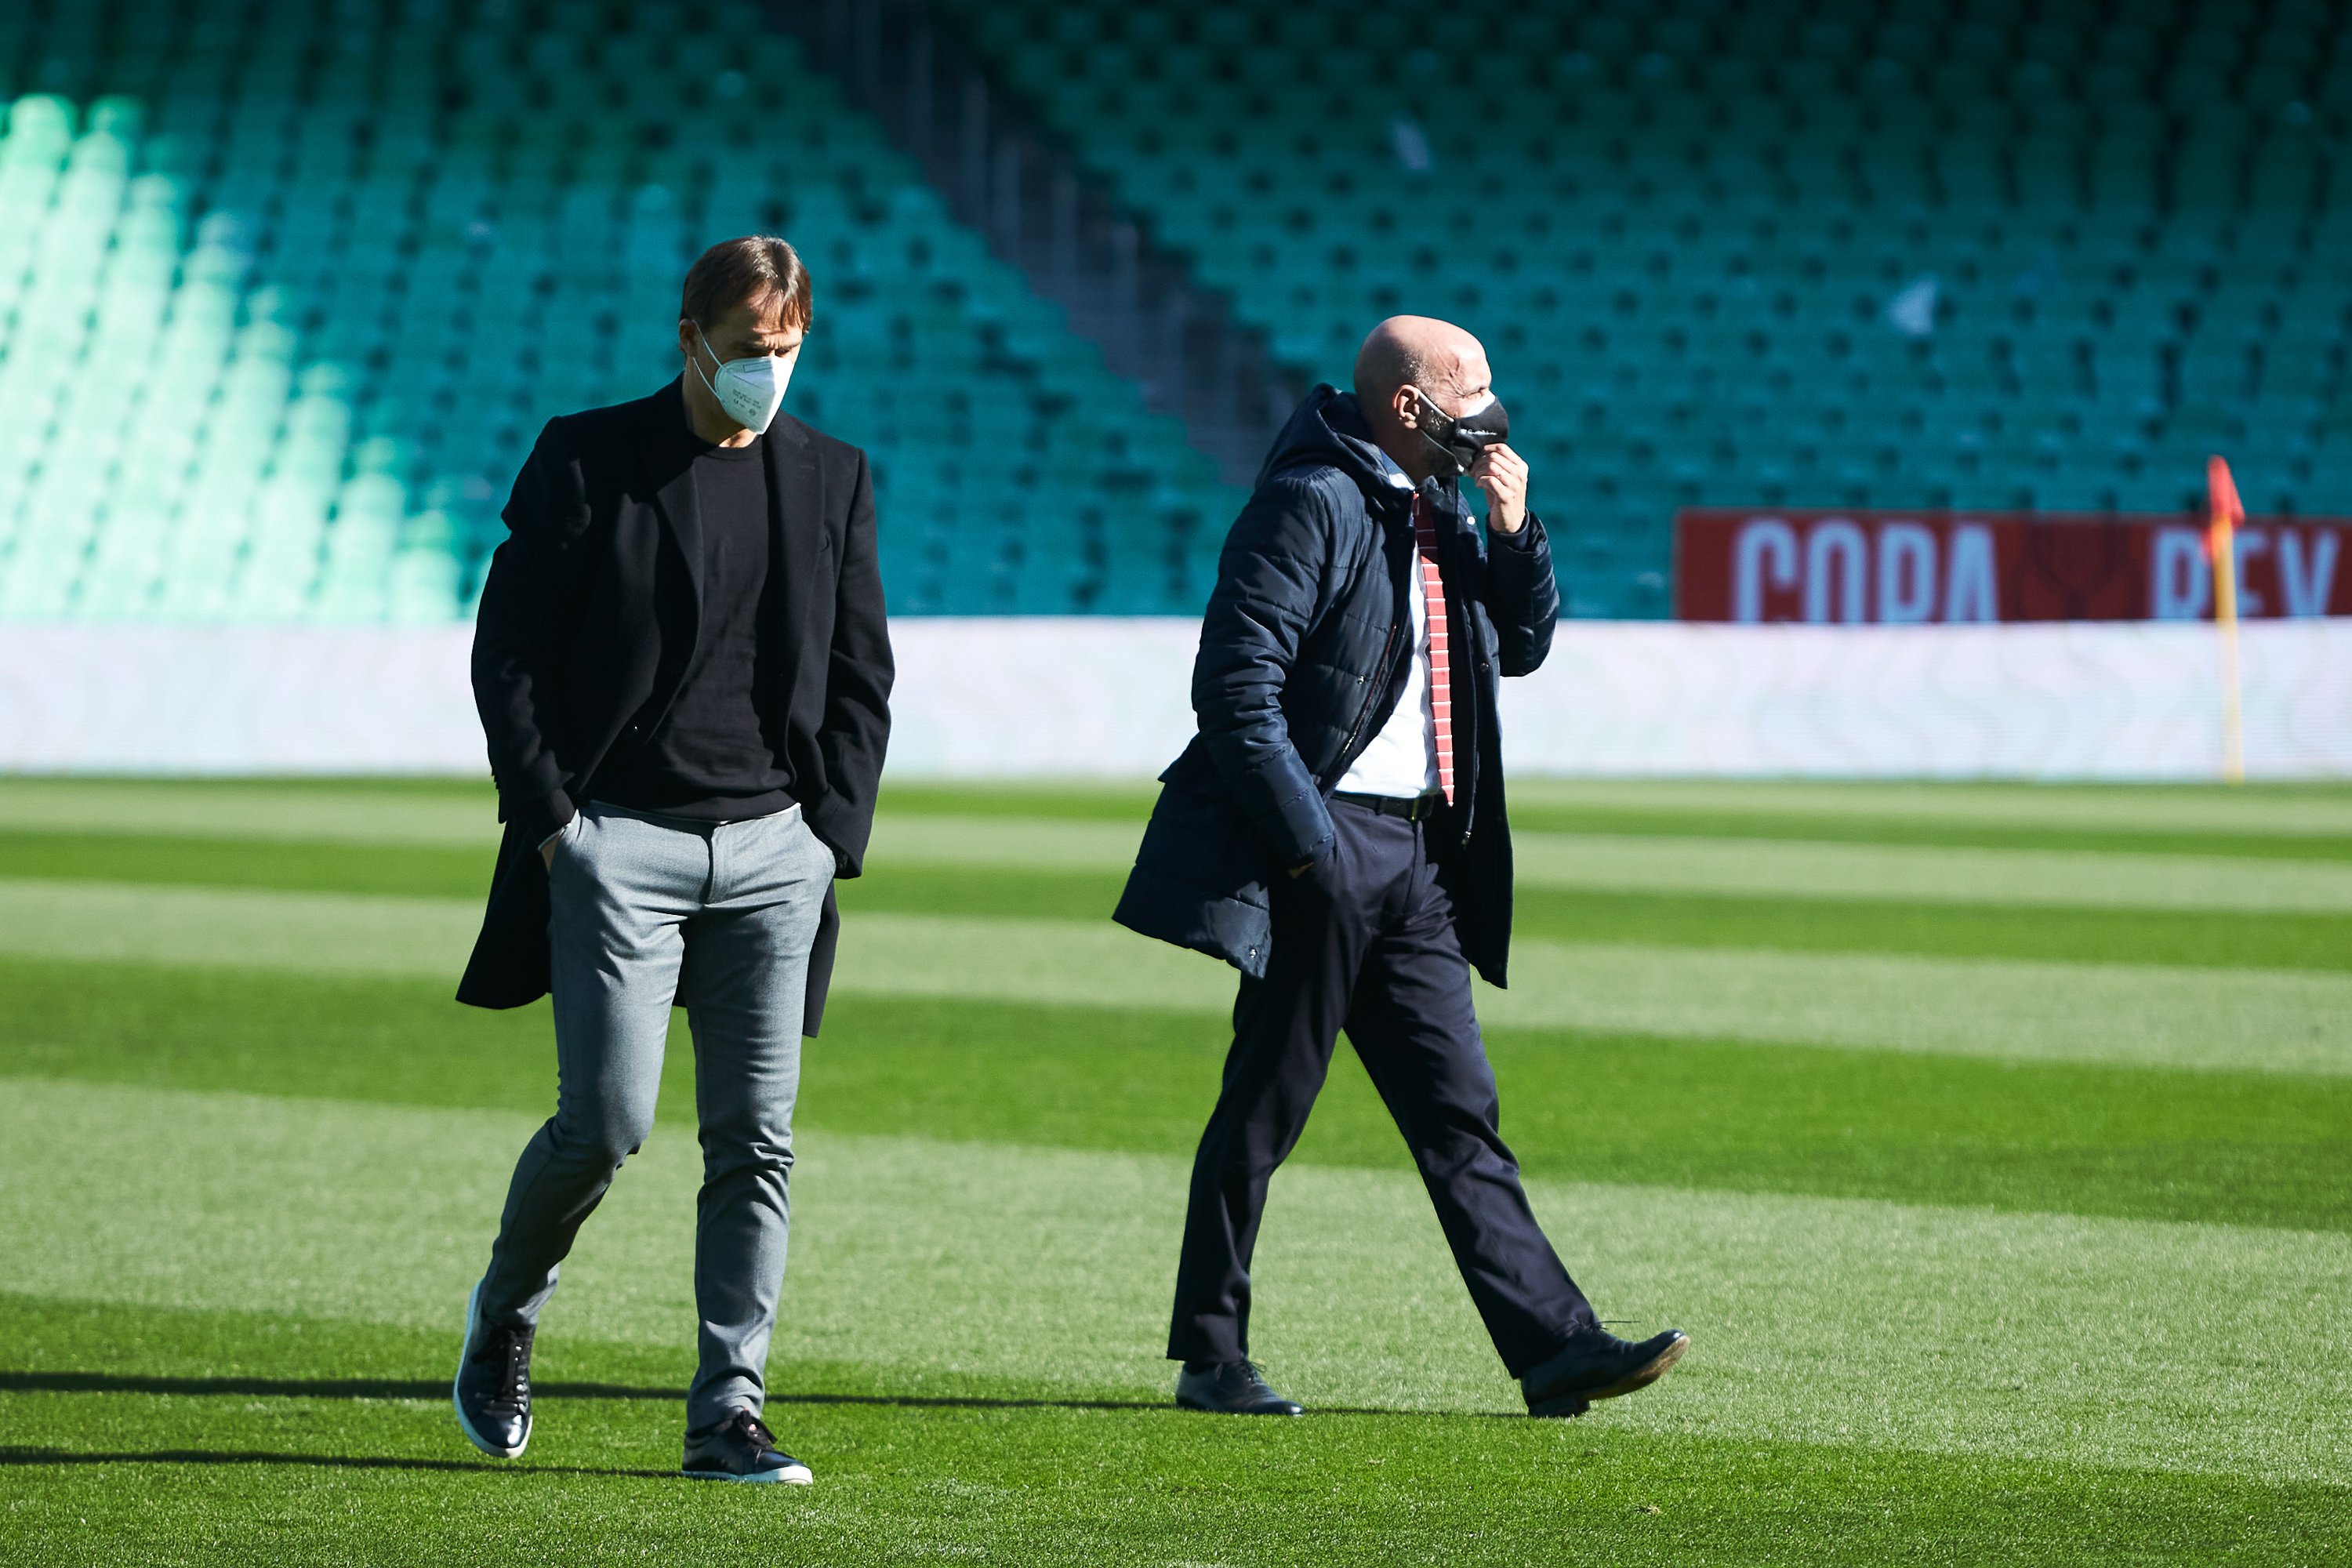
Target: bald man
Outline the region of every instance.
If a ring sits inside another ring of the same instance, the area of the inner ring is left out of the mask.
[[[1136,931],[1226,959],[1242,972],[1223,1085],[1193,1167],[1170,1343],[1180,1405],[1227,1414],[1299,1415],[1249,1359],[1250,1263],[1272,1173],[1297,1143],[1344,1029],[1407,1142],[1477,1310],[1534,1415],[1571,1415],[1662,1377],[1688,1342],[1677,1330],[1632,1343],[1604,1331],[1531,1215],[1514,1157],[1499,1135],[1496,1089],[1473,1010],[1470,968],[1503,985],[1510,921],[1511,866],[1496,721],[1497,676],[1531,673],[1548,654],[1559,604],[1542,523],[1527,510],[1528,468],[1512,448],[1482,345],[1457,326],[1402,316],[1377,326],[1359,352],[1353,395],[1318,385],[1282,430],[1224,546],[1192,677],[1198,734],[1171,769],[1115,918]],[[1458,481],[1466,475],[1487,498],[1485,538],[1465,508]]]

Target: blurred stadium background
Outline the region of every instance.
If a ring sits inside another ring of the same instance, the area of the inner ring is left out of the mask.
[[[2323,1563],[2352,1555],[2352,1383],[2333,1347],[2352,1332],[2352,5],[2336,0],[1623,0],[1432,9],[1383,0],[1187,5],[1049,0],[0,0],[0,1557],[12,1563],[782,1560],[811,1562]],[[668,380],[677,282],[700,246],[752,229],[785,233],[814,269],[819,315],[786,407],[873,453],[902,685],[872,873],[848,885],[841,988],[806,1069],[793,1256],[771,1409],[821,1479],[786,1508],[662,1486],[690,1334],[691,1049],[674,1038],[659,1131],[584,1237],[542,1347],[542,1429],[520,1476],[474,1464],[446,1419],[451,1331],[514,1148],[549,1099],[545,1011],[482,1015],[449,1002],[497,835],[465,678],[469,616],[509,480],[544,418]],[[1190,728],[1184,679],[1218,545],[1276,422],[1391,311],[1454,317],[1489,342],[1571,608],[1546,670],[1507,693],[1518,879],[1513,988],[1479,1000],[1534,1201],[1612,1310],[1693,1331],[1696,1351],[1659,1390],[1567,1426],[1486,1419],[1512,1406],[1369,1082],[1343,1058],[1268,1217],[1261,1347],[1318,1418],[1266,1430],[1176,1415],[1157,1352],[1186,1154],[1217,1079],[1231,976],[1107,922],[1157,771]],[[1922,775],[2210,780],[2222,754],[2203,477],[2221,452],[2245,494],[2245,750],[2252,787],[1920,784]],[[1877,783],[1539,779],[1543,773],[1880,774]],[[96,779],[75,772],[464,778]]]
[[[1637,621],[2210,617],[2210,576],[2195,532],[2208,454],[2229,456],[2257,525],[2240,537],[2249,615],[2268,619],[2247,653],[2248,766],[2273,777],[2352,771],[2352,645],[2315,617],[2352,609],[2352,384],[2343,370],[2352,235],[2352,25],[2326,0],[1920,0],[1525,5],[1440,24],[1404,4],[1160,6],[1095,1],[556,4],[520,0],[17,0],[0,18],[0,665],[14,768],[471,767],[460,642],[519,458],[550,415],[642,394],[676,373],[668,324],[686,261],[717,237],[774,229],[808,253],[822,310],[790,407],[874,454],[888,596],[918,668],[1019,670],[1065,686],[1102,773],[1134,773],[1185,723],[1168,631],[1052,632],[1076,616],[1192,618],[1270,431],[1314,379],[1341,379],[1366,323],[1400,310],[1458,319],[1489,342],[1549,521],[1572,627],[1547,676],[1516,692],[1517,763],[1551,771],[2210,776],[2218,765],[2216,675],[2207,642],[2143,625],[1986,640],[1694,637]],[[906,690],[909,738],[955,733],[977,696],[918,678]],[[1005,757],[914,738],[901,766],[1003,772]],[[388,738],[334,737],[326,670]],[[1961,568],[1994,560],[1973,515],[2000,530],[1998,606]],[[992,642],[971,617],[1024,618]]]
[[[1436,24],[1404,4],[1154,6],[1085,0],[863,5],[422,0],[21,0],[0,15],[0,616],[99,620],[438,622],[466,614],[518,458],[548,415],[637,395],[676,370],[667,323],[685,261],[717,237],[773,228],[809,252],[824,311],[793,399],[803,415],[873,451],[883,478],[889,587],[901,614],[1192,613],[1266,432],[1307,381],[1342,379],[1366,322],[1401,310],[1450,316],[1487,339],[1564,528],[1563,571],[1576,616],[1664,616],[1675,509],[1695,505],[2178,513],[2197,504],[2208,452],[2229,453],[2257,514],[2352,514],[2352,385],[2341,374],[2352,247],[2352,28],[2327,0],[1546,5]]]

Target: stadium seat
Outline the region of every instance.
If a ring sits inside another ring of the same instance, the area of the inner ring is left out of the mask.
[[[507,486],[547,416],[650,392],[678,372],[669,317],[687,263],[710,239],[781,226],[810,257],[818,319],[788,406],[870,451],[883,492],[887,586],[894,612],[1192,612],[1206,591],[1205,568],[1167,516],[1121,504],[1126,471],[1031,462],[1083,408],[1192,513],[1229,515],[1238,501],[1172,419],[1157,414],[943,205],[909,163],[742,0],[683,0],[609,37],[598,13],[550,4],[127,0],[108,7],[31,0],[0,59],[0,617],[434,623],[468,614]],[[1110,558],[1174,561],[1172,571],[1075,573],[1045,542],[1057,520],[1092,514],[1118,542]],[[763,144],[759,115],[786,115],[789,162],[714,156]],[[976,484],[891,483],[950,447]],[[985,437],[956,447],[939,409],[986,408]],[[991,563],[982,574],[901,540],[948,541]]]
[[[2195,492],[2209,449],[2244,455],[2270,501],[2307,516],[2343,509],[2352,205],[2352,25],[2339,5],[2122,3],[2089,11],[1999,0],[1916,0],[1862,8],[1530,4],[1489,26],[1436,27],[1402,1],[1188,8],[1083,0],[939,0],[990,68],[1303,375],[1340,380],[1370,321],[1397,309],[1454,315],[1487,339],[1544,498],[1572,494],[1577,614],[1663,614],[1671,510],[1697,501],[2172,508]],[[892,607],[906,613],[1195,610],[1236,494],[942,200],[746,0],[685,0],[614,16],[541,0],[256,0],[228,7],[190,0],[26,0],[0,25],[0,616],[428,621],[467,613],[509,479],[548,415],[649,390],[676,370],[665,314],[686,260],[710,237],[781,226],[817,271],[819,315],[791,405],[873,453]],[[709,150],[762,144],[793,155],[719,161]],[[147,354],[149,386],[107,373]]]
[[[1284,9],[1240,42],[1231,13],[1135,7],[1115,0],[943,0],[983,57],[1305,375],[1340,381],[1370,320],[1394,308],[1451,311],[1488,342],[1543,493],[1577,495],[1575,558],[1600,578],[1570,584],[1577,613],[1663,613],[1668,511],[1692,488],[1709,501],[1849,504],[1859,492],[1992,508],[2026,497],[2069,510],[2180,505],[2215,440],[2308,451],[2342,374],[2340,334],[2352,288],[2352,162],[2327,151],[2352,100],[2352,29],[2340,5],[2130,6],[2116,14],[1947,0],[1803,15],[1777,7],[1517,5],[1492,41],[1477,28],[1433,28],[1401,0]],[[1675,423],[1681,386],[1719,402],[1774,390],[1768,426],[1712,447]],[[1065,91],[1157,55],[1188,90]],[[1930,427],[2000,433],[1959,453],[1909,424],[1918,395],[1971,412]],[[2274,499],[2305,513],[2343,484],[2318,459],[2286,474]],[[1932,277],[1936,304],[1923,347],[1886,314],[1898,289]],[[1254,158],[1181,163],[1138,149],[1206,148],[1243,123]],[[1379,269],[1418,246],[1444,251],[1445,289]],[[1108,58],[1096,42],[1150,16],[1150,47]],[[1404,121],[1430,150],[1425,173],[1402,156]],[[1793,339],[1835,325],[1849,341],[1810,351]],[[1337,266],[1323,237],[1346,237],[1358,266]],[[1308,142],[1334,154],[1310,163],[1273,154]],[[1590,398],[1607,405],[1604,435],[1583,429]],[[1666,489],[1633,480],[1644,454]]]

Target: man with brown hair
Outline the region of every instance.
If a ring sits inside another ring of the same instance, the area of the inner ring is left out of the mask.
[[[864,454],[777,411],[813,313],[809,279],[792,246],[770,237],[714,245],[688,273],[677,330],[684,373],[651,397],[551,420],[517,480],[481,599],[472,676],[506,828],[484,926],[457,996],[477,1006],[516,1007],[551,992],[559,1070],[558,1107],[518,1162],[487,1273],[471,1296],[453,1403],[468,1440],[496,1458],[520,1455],[530,1436],[530,1359],[536,1323],[579,1227],[651,1130],[672,1003],[689,1015],[704,1170],[695,1245],[699,1365],[688,1393],[684,1473],[696,1479],[806,1483],[811,1474],[761,1425],[765,1364],[784,1268],[791,1132],[802,1037],[819,1026],[837,923],[833,880],[859,874],[887,741],[892,666],[878,568],[871,481]]]

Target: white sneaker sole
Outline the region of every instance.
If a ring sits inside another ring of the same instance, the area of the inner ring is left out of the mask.
[[[468,1420],[458,1394],[457,1380],[452,1379],[452,1407],[461,1430],[471,1444],[485,1455],[499,1458],[513,1458],[520,1456],[528,1447],[532,1427],[532,1418],[526,1418],[522,1442],[509,1449],[498,1447],[486,1440]],[[479,1289],[479,1281],[469,1293],[466,1311],[466,1326],[460,1358],[459,1377],[474,1348],[474,1334],[478,1319],[476,1310]]]
[[[804,1486],[813,1485],[813,1474],[806,1465],[795,1464],[786,1468],[748,1475],[740,1475],[721,1471],[682,1469],[679,1473],[684,1479],[741,1484],[777,1484]]]

